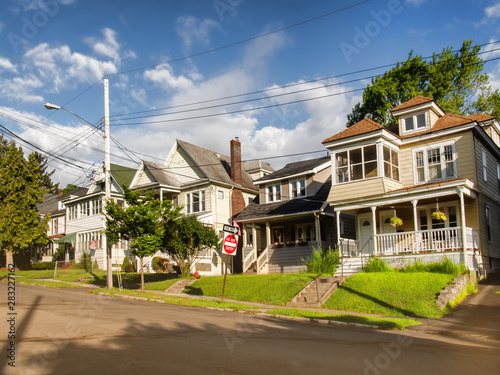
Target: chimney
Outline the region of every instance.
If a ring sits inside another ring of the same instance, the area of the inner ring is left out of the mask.
[[[230,146],[231,168],[231,178],[234,184],[240,185],[242,184],[241,157],[241,144],[237,136],[231,140]],[[241,189],[234,187],[231,198],[231,214],[233,217],[242,211],[245,207],[245,203],[243,195]]]
[[[241,144],[238,137],[233,138],[231,141],[230,146],[231,168],[231,178],[235,184],[242,184],[241,161]]]
[[[63,195],[63,190],[62,188],[58,188],[57,190],[57,194],[59,197]]]

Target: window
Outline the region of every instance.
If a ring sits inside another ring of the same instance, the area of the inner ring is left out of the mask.
[[[296,240],[299,241],[314,241],[316,240],[314,224],[304,224],[300,225],[296,225]]]
[[[491,224],[490,209],[489,205],[486,204],[485,207],[486,225],[487,233],[487,237],[488,241],[491,241]]]
[[[281,201],[281,184],[279,183],[277,184],[267,185],[267,200],[268,204],[270,202]]]
[[[294,180],[291,181],[291,198],[304,197],[306,196],[306,180],[305,178],[306,177]]]
[[[486,151],[483,147],[482,150],[482,161],[483,179],[486,183],[487,181],[487,156]]]
[[[52,219],[52,234],[57,234],[58,232],[58,219]]]
[[[85,201],[87,202],[82,202],[80,205],[80,217],[84,217],[89,216],[90,210],[90,206],[89,201]]]
[[[77,209],[76,205],[73,205],[68,208],[69,213],[68,214],[68,218],[69,220],[73,220],[77,218]]]
[[[97,198],[92,201],[92,215],[97,215],[101,213],[102,212],[101,207],[101,202],[100,198]]]
[[[205,203],[205,190],[200,190],[202,191],[198,191],[186,193],[186,212],[188,213],[192,213],[203,212],[206,210]]]
[[[404,119],[403,118],[404,126],[404,132],[411,132],[415,130],[423,129],[427,127],[426,122],[426,117],[425,112],[424,114],[420,114],[415,116],[411,116]]]
[[[252,197],[248,197],[247,200],[248,200],[247,203],[249,205],[253,202],[254,198]]]
[[[399,167],[398,152],[386,146],[383,147],[384,163],[384,176],[388,178],[395,179],[393,180],[399,181]]]
[[[335,168],[336,182],[341,183],[369,178],[378,176],[377,163],[377,157],[376,144],[368,146],[341,152],[335,154],[335,161],[336,163]]]
[[[224,190],[219,190],[217,191],[218,197],[218,199],[224,200],[225,197]]]
[[[456,158],[453,144],[449,145],[445,145],[419,150],[415,152],[416,178],[417,183],[421,183],[445,179],[454,178],[456,177]]]

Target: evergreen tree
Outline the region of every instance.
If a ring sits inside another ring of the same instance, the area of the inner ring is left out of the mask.
[[[17,254],[29,248],[30,245],[45,245],[48,241],[47,232],[48,228],[49,214],[41,221],[35,205],[42,202],[45,195],[49,190],[47,186],[52,186],[50,175],[46,173],[46,159],[39,154],[35,153],[29,154],[26,160],[21,147],[17,147],[13,141],[8,142],[0,135],[0,245],[7,257],[7,264],[11,264],[13,260],[13,254]]]

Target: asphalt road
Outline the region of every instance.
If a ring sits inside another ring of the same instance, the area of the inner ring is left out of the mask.
[[[402,374],[500,374],[500,341],[466,337],[450,337],[419,332],[387,332],[373,329],[288,321],[244,314],[90,295],[81,290],[64,290],[16,285],[16,315],[9,315],[7,283],[0,281],[0,346],[0,374],[83,374],[87,375],[110,374]],[[14,346],[8,337],[13,328],[16,336]]]

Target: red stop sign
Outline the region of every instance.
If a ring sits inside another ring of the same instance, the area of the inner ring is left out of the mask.
[[[225,238],[223,244],[223,252],[229,255],[235,255],[237,247],[237,241],[234,235],[230,234],[228,234]]]

